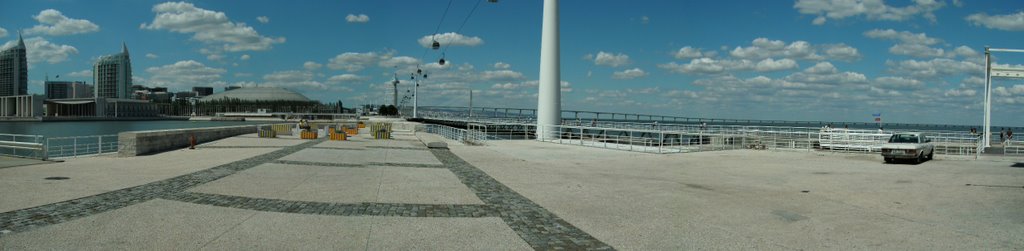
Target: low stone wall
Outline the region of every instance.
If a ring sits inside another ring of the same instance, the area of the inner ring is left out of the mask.
[[[242,126],[234,126],[178,129],[122,132],[118,134],[118,157],[127,157],[144,155],[188,147],[190,136],[195,135],[197,144],[203,143],[243,134],[256,133],[258,125],[246,125]]]

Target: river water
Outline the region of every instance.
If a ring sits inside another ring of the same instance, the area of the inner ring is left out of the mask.
[[[55,137],[80,136],[103,135],[116,134],[127,131],[192,128],[257,124],[269,123],[264,122],[222,121],[185,121],[175,120],[173,121],[88,121],[66,122],[0,122],[0,134],[15,134],[42,135],[48,138]]]

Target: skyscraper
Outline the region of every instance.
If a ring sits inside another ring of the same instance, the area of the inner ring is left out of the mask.
[[[94,65],[93,71],[95,87],[95,97],[100,98],[112,98],[127,99],[131,98],[132,75],[130,58],[126,44],[123,44],[121,53],[101,57]]]
[[[17,45],[0,52],[0,97],[4,96],[27,95],[27,74],[27,56],[26,47],[20,33]]]

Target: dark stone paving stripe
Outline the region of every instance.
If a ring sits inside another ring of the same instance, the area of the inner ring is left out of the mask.
[[[0,231],[6,230],[8,234],[27,230],[38,227],[61,223],[84,217],[125,207],[160,197],[184,191],[192,187],[204,184],[252,167],[269,162],[322,142],[325,139],[320,139],[288,147],[265,154],[222,165],[208,169],[138,186],[113,191],[91,196],[23,209],[0,213]]]
[[[447,168],[443,165],[422,164],[414,163],[403,163],[381,162],[368,162],[364,164],[344,163],[317,162],[307,161],[281,160],[278,160],[271,163],[283,164],[300,165],[317,166],[340,167],[350,167],[357,168],[377,166],[407,167],[420,168]]]
[[[287,145],[280,145],[280,147],[270,147],[270,145],[198,145],[200,146],[195,148],[200,149],[282,149],[287,147]]]
[[[337,147],[330,147],[320,146],[316,146],[314,147],[310,147],[310,149],[317,149],[336,150],[356,151],[361,151],[366,149],[359,148],[355,148]]]
[[[212,194],[187,192],[183,192],[164,196],[160,198],[177,201],[198,204],[242,209],[258,211],[288,213],[345,216],[384,216],[407,217],[468,217],[472,218],[485,217],[498,217],[499,211],[488,205],[474,205],[470,204],[454,205],[391,203],[338,203],[303,201],[297,201]]]
[[[420,150],[427,151],[430,149],[426,148],[406,147],[401,147],[381,146],[366,146],[366,148],[381,149],[387,149],[406,150]]]
[[[497,208],[503,221],[525,241],[536,250],[615,250],[610,246],[581,230],[499,182],[481,170],[466,162],[453,153],[446,149],[431,149],[430,151],[443,163],[468,187],[486,204]]]

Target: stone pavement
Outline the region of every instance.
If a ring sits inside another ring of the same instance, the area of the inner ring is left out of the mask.
[[[165,249],[170,248],[203,249],[295,248],[324,249],[570,249],[608,250],[612,248],[507,187],[445,149],[428,149],[413,134],[396,132],[394,140],[371,140],[364,133],[347,141],[279,139],[262,139],[244,135],[202,145],[196,150],[175,151],[156,155],[182,155],[206,151],[259,151],[257,155],[170,178],[41,205],[23,202],[0,214],[0,249]],[[101,161],[132,161],[140,168],[146,168],[146,161],[161,161],[157,156],[130,158],[108,158]],[[278,233],[302,238],[282,240],[288,245],[266,241],[280,238]],[[60,169],[72,174],[71,181],[78,179],[72,170]],[[0,178],[0,189],[8,185]],[[297,225],[292,222],[304,222],[308,225]],[[308,242],[295,242],[309,237]]]
[[[490,141],[484,146],[466,146],[449,141],[449,149],[427,149],[422,142],[441,140],[433,134],[396,133],[393,140],[367,140],[365,132],[349,141],[265,139],[244,135],[202,145],[196,150],[181,150],[133,158],[90,157],[53,164],[0,168],[0,250],[47,249],[179,249],[234,250],[270,249],[345,250],[501,250],[556,249],[686,250],[698,249],[761,250],[854,249],[881,250],[1022,250],[1024,240],[1024,159],[955,160],[940,158],[917,165],[885,164],[878,155],[744,150],[657,155],[527,141]],[[49,176],[68,176],[70,180],[43,180]]]

